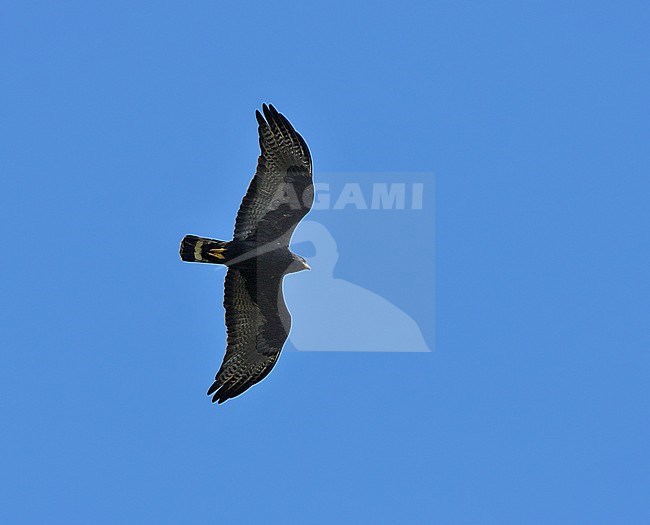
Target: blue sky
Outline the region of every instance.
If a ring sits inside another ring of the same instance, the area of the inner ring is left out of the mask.
[[[0,19],[1,69],[0,225],[3,241],[1,303],[2,523],[435,523],[439,524],[510,523],[648,523],[650,312],[649,102],[650,9],[646,2],[320,2],[314,3],[6,2]],[[425,200],[426,219],[408,229],[409,214],[330,213],[328,226],[339,246],[335,276],[383,296],[412,316],[435,348],[433,352],[286,352],[266,381],[218,408],[204,394],[222,357],[225,336],[220,305],[223,270],[180,263],[176,250],[185,232],[226,238],[258,155],[253,110],[270,101],[290,118],[311,146],[317,178],[339,174],[433,173],[436,201]],[[394,251],[414,255],[389,265],[372,261]]]

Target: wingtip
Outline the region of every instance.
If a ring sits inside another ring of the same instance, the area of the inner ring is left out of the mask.
[[[232,397],[231,392],[227,385],[222,385],[219,381],[215,380],[208,390],[207,393],[208,396],[212,396],[211,402],[214,403],[221,404]]]
[[[228,395],[221,392],[216,392],[213,396],[211,401],[213,404],[216,403],[220,405],[232,397]]]
[[[282,116],[281,115],[271,103],[269,106],[269,111],[270,113],[276,121],[280,121],[282,120]]]
[[[283,130],[284,125],[282,116],[271,103],[268,105],[264,105],[264,115],[269,125],[272,129],[280,131],[281,134],[286,130]]]
[[[258,109],[255,113],[256,119],[257,121],[260,126],[262,126],[266,125],[266,122],[263,116]]]
[[[212,383],[207,392],[207,395],[210,396],[214,394],[218,389],[220,385],[220,383],[215,379],[216,380]]]

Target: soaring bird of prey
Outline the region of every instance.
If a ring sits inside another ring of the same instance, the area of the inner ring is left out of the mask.
[[[207,393],[216,402],[221,403],[242,393],[267,376],[276,363],[290,330],[291,318],[283,298],[282,282],[285,275],[310,268],[305,259],[291,252],[288,248],[293,231],[312,206],[313,198],[312,163],[307,144],[286,118],[271,105],[263,104],[263,114],[256,110],[260,148],[256,172],[243,199],[236,218],[233,241],[224,241],[190,235],[184,237],[179,248],[182,261],[227,265],[224,300],[227,346],[225,356],[213,383]]]

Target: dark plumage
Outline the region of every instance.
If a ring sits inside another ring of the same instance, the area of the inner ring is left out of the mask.
[[[313,200],[312,165],[310,153],[306,143],[284,116],[276,111],[272,105],[263,105],[263,114],[256,112],[261,153],[258,160],[257,169],[236,217],[233,240],[228,242],[190,235],[185,236],[181,243],[180,253],[182,261],[225,264],[228,268],[225,280],[224,302],[227,333],[227,348],[222,364],[208,393],[214,402],[221,403],[240,394],[264,378],[275,365],[289,332],[291,321],[282,293],[282,279],[287,274],[309,268],[305,260],[289,251],[289,242],[294,229],[311,207]]]

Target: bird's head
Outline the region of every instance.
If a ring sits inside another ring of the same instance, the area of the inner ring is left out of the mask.
[[[311,269],[305,258],[296,254],[292,254],[292,259],[288,269],[287,273],[293,273],[298,272],[304,270],[309,270]]]

